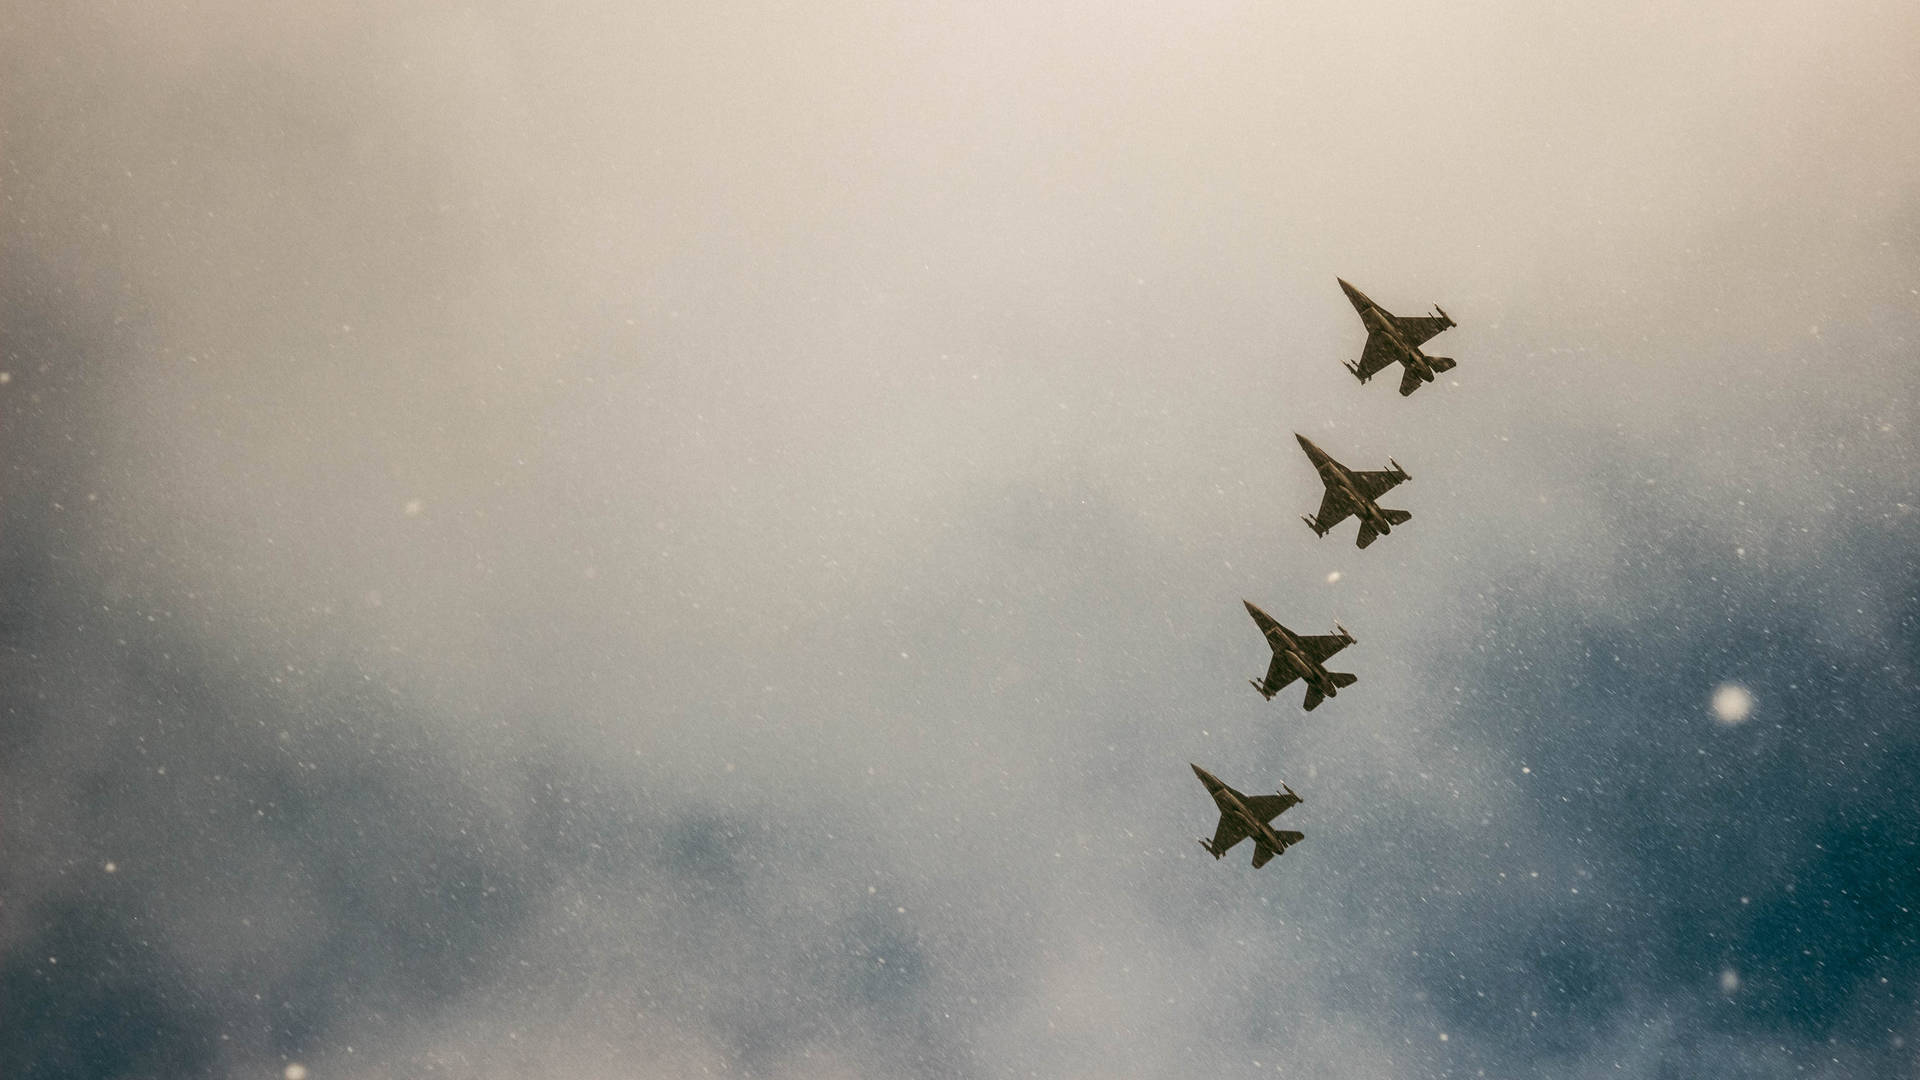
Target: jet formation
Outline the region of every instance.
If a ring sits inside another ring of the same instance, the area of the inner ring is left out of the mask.
[[[1360,360],[1345,365],[1363,384],[1394,362],[1404,367],[1399,394],[1406,396],[1456,365],[1452,358],[1427,356],[1419,346],[1456,323],[1436,304],[1434,317],[1400,317],[1390,314],[1344,280],[1336,279],[1369,332]],[[1317,513],[1302,518],[1319,537],[1350,516],[1360,519],[1355,545],[1362,550],[1412,517],[1408,511],[1384,508],[1376,500],[1411,477],[1392,457],[1385,471],[1351,471],[1303,435],[1295,436],[1316,469],[1325,491]],[[1325,662],[1356,640],[1336,622],[1334,635],[1298,635],[1249,601],[1242,601],[1270,648],[1272,656],[1265,677],[1248,681],[1267,700],[1298,679],[1307,685],[1302,707],[1309,712],[1358,680],[1354,674],[1328,670]],[[1257,869],[1304,838],[1301,832],[1275,830],[1270,823],[1280,814],[1303,801],[1285,783],[1277,794],[1247,797],[1197,765],[1191,766],[1221,812],[1214,838],[1199,841],[1217,860],[1244,838],[1256,841],[1251,865]]]

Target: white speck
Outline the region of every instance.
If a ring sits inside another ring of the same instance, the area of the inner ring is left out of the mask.
[[[111,874],[117,872],[117,864],[112,861],[108,861],[103,864],[103,872]]]
[[[1732,995],[1740,989],[1741,980],[1737,972],[1729,968],[1722,971],[1719,977],[1719,987],[1723,994]]]
[[[1718,721],[1728,726],[1740,724],[1749,718],[1755,703],[1752,694],[1744,687],[1731,683],[1726,683],[1717,688],[1711,700],[1711,708]]]
[[[309,1072],[305,1066],[296,1062],[287,1065],[283,1071],[284,1080],[308,1080]]]
[[[414,498],[406,501],[403,507],[403,513],[407,516],[411,517],[420,515],[424,508],[422,500]]]
[[[0,385],[4,385],[11,382],[12,376],[10,372],[0,372]]]
[[[1523,774],[1530,774],[1531,770],[1530,767],[1524,766],[1521,770]]]
[[[1329,584],[1333,584],[1341,581],[1342,575],[1340,571],[1336,570],[1328,573],[1325,580]]]
[[[1440,1032],[1438,1036],[1439,1041],[1444,1043],[1450,1041],[1450,1035],[1446,1032]]]

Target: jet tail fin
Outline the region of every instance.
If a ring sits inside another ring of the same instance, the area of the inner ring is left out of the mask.
[[[1326,695],[1317,687],[1309,687],[1306,692],[1302,707],[1307,711],[1311,711],[1324,701]]]
[[[1399,392],[1402,397],[1410,395],[1421,385],[1422,381],[1420,373],[1412,367],[1407,367],[1400,383]]]
[[[1252,865],[1256,869],[1262,867],[1274,857],[1277,853],[1275,849],[1268,846],[1263,842],[1258,842],[1253,853]]]
[[[1363,549],[1367,547],[1380,535],[1370,522],[1364,521],[1360,525],[1357,537],[1357,547]]]
[[[1351,673],[1335,672],[1329,672],[1329,677],[1336,688],[1344,688],[1354,684],[1357,680],[1357,676]]]
[[[1444,357],[1433,357],[1429,359],[1429,363],[1435,372],[1444,372],[1452,369],[1457,366],[1455,359]]]
[[[1381,512],[1390,525],[1397,526],[1406,523],[1412,516],[1409,511],[1383,508]]]

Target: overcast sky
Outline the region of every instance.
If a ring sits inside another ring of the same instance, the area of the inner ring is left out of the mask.
[[[1024,4],[51,4],[0,2],[0,1074],[10,1078],[1217,1077],[1905,1077],[1920,1068],[1920,9],[1910,3]],[[1459,323],[1428,347],[1460,365],[1408,399],[1343,372],[1365,339],[1336,275],[1400,315],[1442,304]],[[1359,469],[1397,460],[1414,478],[1386,499],[1414,520],[1360,553],[1350,523],[1319,539],[1297,521],[1321,496],[1295,431]],[[1245,685],[1268,661],[1243,597],[1305,634],[1349,627],[1355,687],[1307,715],[1297,685],[1267,703]],[[1189,761],[1253,795],[1290,783],[1306,800],[1279,822],[1307,839],[1261,871],[1198,849],[1217,817]]]

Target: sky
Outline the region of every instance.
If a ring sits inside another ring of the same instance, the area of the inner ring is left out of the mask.
[[[972,4],[56,4],[0,7],[0,1067],[7,1078],[1220,1077],[1906,1077],[1920,1068],[1920,8],[1886,2]],[[1428,347],[1460,364],[1410,398],[1346,374],[1365,337],[1336,276],[1405,316],[1442,304],[1458,323]],[[1384,501],[1414,516],[1366,551],[1298,524],[1321,495],[1295,431],[1359,469],[1400,462],[1413,478]],[[1355,685],[1312,713],[1247,688],[1268,660],[1243,598],[1305,634],[1349,628]],[[1262,870],[1199,850],[1217,815],[1189,762],[1254,795],[1288,784],[1305,799],[1277,824],[1307,838]]]

